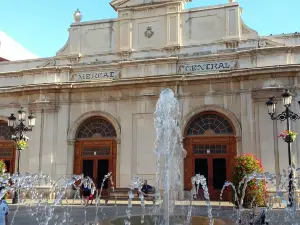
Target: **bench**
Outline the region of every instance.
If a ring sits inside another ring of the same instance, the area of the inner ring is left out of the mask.
[[[107,204],[109,200],[118,201],[128,201],[129,198],[128,193],[131,190],[128,188],[115,188],[114,190],[110,188],[106,191],[108,192],[104,195],[102,195],[101,199],[105,200],[105,204]],[[155,188],[153,188],[152,191],[144,195],[145,202],[146,201],[153,201],[151,202],[155,203]],[[133,201],[140,201],[139,194],[137,189],[132,190],[134,197],[132,200]]]

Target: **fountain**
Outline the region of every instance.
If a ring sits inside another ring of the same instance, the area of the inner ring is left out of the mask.
[[[163,225],[170,225],[170,217],[174,212],[176,196],[176,190],[180,190],[181,180],[181,175],[180,166],[187,152],[183,148],[182,143],[181,130],[179,125],[180,123],[180,116],[179,103],[172,90],[170,89],[164,89],[161,93],[156,106],[156,110],[154,114],[154,124],[156,132],[155,153],[157,156],[157,162],[156,166],[157,170],[156,175],[156,185],[159,189],[163,188],[163,202],[164,214]]]
[[[264,224],[299,225],[300,208],[295,195],[293,197],[295,203],[292,207],[288,207],[288,197],[285,195],[289,181],[289,173],[293,171],[294,177],[292,181],[296,188],[300,182],[297,173],[300,169],[290,168],[284,172],[275,195],[267,199],[266,207],[259,208],[251,205],[250,209],[243,208],[243,202],[247,185],[251,181],[259,182],[263,180],[273,184],[277,175],[268,173],[255,173],[248,175],[241,180],[238,189],[230,181],[226,181],[220,195],[220,201],[225,191],[232,190],[236,205],[229,209],[222,209],[221,204],[215,209],[211,205],[205,176],[198,174],[191,179],[193,187],[190,194],[190,199],[186,199],[189,204],[180,206],[176,204],[178,199],[182,198],[181,187],[182,180],[181,165],[186,154],[182,144],[179,103],[171,89],[164,89],[160,95],[154,115],[154,122],[156,133],[156,139],[154,152],[157,156],[156,171],[156,197],[153,205],[147,206],[142,191],[143,181],[136,177],[132,179],[128,196],[128,206],[117,206],[117,196],[114,202],[114,206],[104,207],[101,201],[103,186],[105,181],[110,181],[113,190],[112,174],[108,173],[104,178],[99,191],[95,189],[95,185],[91,179],[82,175],[74,175],[70,178],[62,178],[55,182],[51,181],[48,176],[41,174],[1,174],[0,179],[2,189],[0,193],[1,199],[8,192],[18,191],[20,195],[20,203],[12,213],[10,224],[14,224],[20,208],[26,207],[28,214],[28,224],[37,224],[41,225],[60,224],[134,225],[186,225],[190,224],[211,225],[242,224],[253,225]],[[81,186],[89,187],[96,196],[94,207],[82,207],[78,219],[78,212],[74,207],[74,202],[81,198],[80,191]],[[198,193],[200,186],[203,190],[206,209],[193,205],[194,196]],[[47,196],[37,188],[42,184],[49,186],[52,193],[55,193],[55,198],[52,203],[48,194]],[[133,190],[139,190],[140,207],[134,207],[132,201],[134,197]],[[284,210],[276,210],[274,203],[274,199],[279,199],[283,205]],[[69,187],[74,189],[74,199],[67,199],[66,194]]]

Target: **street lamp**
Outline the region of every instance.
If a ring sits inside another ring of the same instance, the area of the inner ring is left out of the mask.
[[[27,128],[25,124],[26,118],[26,112],[25,112],[22,107],[18,112],[18,120],[12,113],[8,118],[8,127],[9,127],[12,134],[13,141],[14,140],[17,144],[17,142],[22,140],[27,141],[26,132],[30,132],[35,125],[36,117],[31,113],[28,117],[28,126]],[[21,148],[17,145],[16,144],[18,152],[17,173],[20,174],[20,155],[22,148]],[[18,194],[19,193],[15,192],[13,200],[13,204],[18,203]]]
[[[290,109],[292,100],[292,94],[286,89],[284,93],[281,95],[283,104],[285,108],[283,112],[277,115],[275,115],[276,111],[276,106],[277,102],[274,99],[274,97],[270,97],[266,104],[268,108],[268,113],[270,116],[272,120],[278,120],[282,122],[286,120],[287,126],[287,130],[290,130],[290,120],[291,120],[295,121],[300,119],[300,117]],[[292,167],[291,150],[291,144],[293,141],[290,137],[285,139],[285,141],[288,145],[288,163],[290,168],[289,179],[289,184],[288,188],[289,196],[289,206],[293,206],[293,193],[294,189],[293,184],[293,171]],[[298,102],[300,106],[300,101],[298,101]]]

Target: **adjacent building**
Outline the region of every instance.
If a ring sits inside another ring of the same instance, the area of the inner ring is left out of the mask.
[[[230,180],[233,157],[245,153],[253,153],[261,160],[265,170],[280,175],[281,171],[288,166],[286,143],[277,138],[277,133],[285,129],[285,124],[273,122],[270,118],[265,103],[271,95],[278,99],[277,109],[281,110],[280,96],[286,87],[294,94],[292,109],[296,112],[300,111],[298,107],[300,74],[300,33],[265,36],[259,36],[257,32],[246,25],[241,18],[242,11],[238,3],[231,1],[227,4],[198,8],[184,9],[186,0],[113,0],[110,4],[119,13],[116,19],[81,22],[81,12],[74,13],[74,21],[69,30],[69,39],[54,57],[30,60],[0,63],[0,153],[10,164],[12,173],[15,166],[15,150],[7,132],[7,116],[16,111],[22,106],[28,111],[32,111],[37,115],[36,127],[28,135],[30,139],[28,149],[21,152],[21,172],[29,171],[34,172],[42,171],[50,175],[52,179],[76,173],[84,173],[92,177],[99,186],[104,174],[111,171],[117,187],[127,187],[133,175],[146,179],[150,184],[155,182],[156,160],[153,150],[156,137],[153,122],[153,114],[158,97],[163,88],[171,88],[179,99],[182,117],[181,122],[183,141],[187,156],[182,164],[182,190],[189,190],[191,186],[191,177],[199,172],[207,177],[209,190],[213,199],[218,199],[220,190],[225,180]],[[298,166],[300,158],[300,139],[296,139],[292,146],[293,162]],[[300,123],[292,122],[292,129],[300,134]]]
[[[9,37],[6,33],[0,30],[0,61],[13,61],[20,60],[33,59],[38,58],[38,57],[23,47],[20,43],[16,42],[13,38]]]

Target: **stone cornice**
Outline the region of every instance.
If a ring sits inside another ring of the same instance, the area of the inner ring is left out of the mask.
[[[18,103],[3,103],[5,104],[0,104],[0,109],[6,109],[10,108],[15,109],[19,109],[22,105]]]
[[[57,65],[44,67],[41,66],[37,68],[28,69],[17,71],[0,72],[0,76],[21,76],[27,74],[36,74],[44,72],[54,72],[69,71],[73,68],[77,68],[79,67],[83,68],[104,67],[110,68],[115,67],[120,67],[121,65],[136,64],[143,62],[161,62],[173,60],[176,58],[181,61],[194,60],[199,60],[203,61],[208,60],[218,60],[224,58],[228,59],[228,57],[233,59],[237,59],[242,56],[250,56],[262,54],[275,53],[287,53],[292,51],[300,50],[300,45],[296,46],[282,46],[250,49],[248,50],[243,50],[226,53],[208,54],[186,54],[182,53],[182,57],[168,57],[166,53],[166,57],[155,58],[151,59],[147,58],[134,59],[130,61],[121,60],[117,61],[102,63],[92,63],[88,64],[83,62],[84,63],[79,63],[64,65],[58,65],[59,60],[73,59],[75,57],[83,59],[85,57],[91,57],[91,55],[83,56],[73,55],[58,57],[49,58],[48,61],[43,61],[43,64],[46,64],[51,61],[55,60]],[[193,46],[189,45],[190,46],[181,46],[180,49],[190,48],[200,46],[204,45],[197,45]],[[166,51],[163,47],[158,49],[151,49],[154,51]],[[146,50],[140,50],[136,52],[132,52],[132,54],[145,51]],[[217,44],[215,43],[210,43],[206,45]],[[112,53],[112,55],[116,55],[118,53]],[[99,57],[103,54],[98,55],[94,55]],[[224,43],[224,40],[219,42]],[[36,61],[41,61],[40,59]],[[14,63],[13,61],[9,63]]]
[[[45,112],[57,112],[59,109],[59,105],[53,102],[32,102],[28,104],[28,108],[30,112],[31,111],[38,113],[36,112],[41,112],[43,110]]]
[[[279,87],[263,88],[255,90],[252,90],[252,97],[254,101],[259,102],[266,102],[269,98],[270,97],[274,96],[277,101],[279,101],[281,100],[281,96],[284,92],[286,88],[287,89],[295,96],[297,95],[296,92],[300,91],[300,87],[294,86],[289,86],[291,87],[286,86],[284,87]]]
[[[56,72],[71,71],[69,70],[73,67],[69,66],[62,66],[58,67],[59,66],[55,67],[42,67],[29,69],[18,71],[4,72],[0,72],[0,76],[20,76],[30,74],[39,74],[45,72]]]
[[[300,50],[300,45],[296,46],[282,46],[272,47],[258,48],[247,50],[238,51],[236,52],[237,56],[251,55],[258,54],[276,53],[286,53],[292,50]]]
[[[245,69],[239,69],[230,71],[226,71],[217,73],[205,74],[192,74],[160,75],[148,77],[144,77],[125,79],[114,80],[102,82],[69,82],[52,84],[42,84],[44,90],[50,90],[55,91],[63,89],[70,90],[74,89],[97,88],[101,87],[114,88],[122,86],[136,85],[142,85],[146,84],[149,85],[153,84],[153,86],[164,83],[166,84],[174,84],[180,82],[189,82],[193,81],[206,82],[219,82],[224,81],[228,82],[231,80],[238,81],[254,79],[259,75],[259,79],[271,77],[297,76],[297,72],[299,75],[300,69],[300,64],[296,65],[292,65],[276,66],[264,67]],[[35,85],[20,86],[4,88],[0,89],[0,94],[9,93],[15,93],[27,91],[39,92],[41,88],[40,84]]]
[[[136,11],[140,10],[144,10],[150,7],[152,8],[156,8],[161,7],[168,5],[173,4],[184,2],[187,0],[174,0],[172,1],[164,2],[160,3],[156,2],[154,4],[152,3],[147,3],[138,5],[128,6],[124,6],[122,7],[121,5],[126,3],[127,1],[120,2],[114,1],[109,4],[117,11],[120,12],[130,10],[136,10]]]
[[[138,64],[143,63],[152,63],[159,62],[163,63],[167,61],[168,63],[168,61],[175,62],[178,60],[178,57],[168,57],[166,58],[161,58],[145,59],[135,60],[129,61],[125,61],[119,62],[119,65]]]

